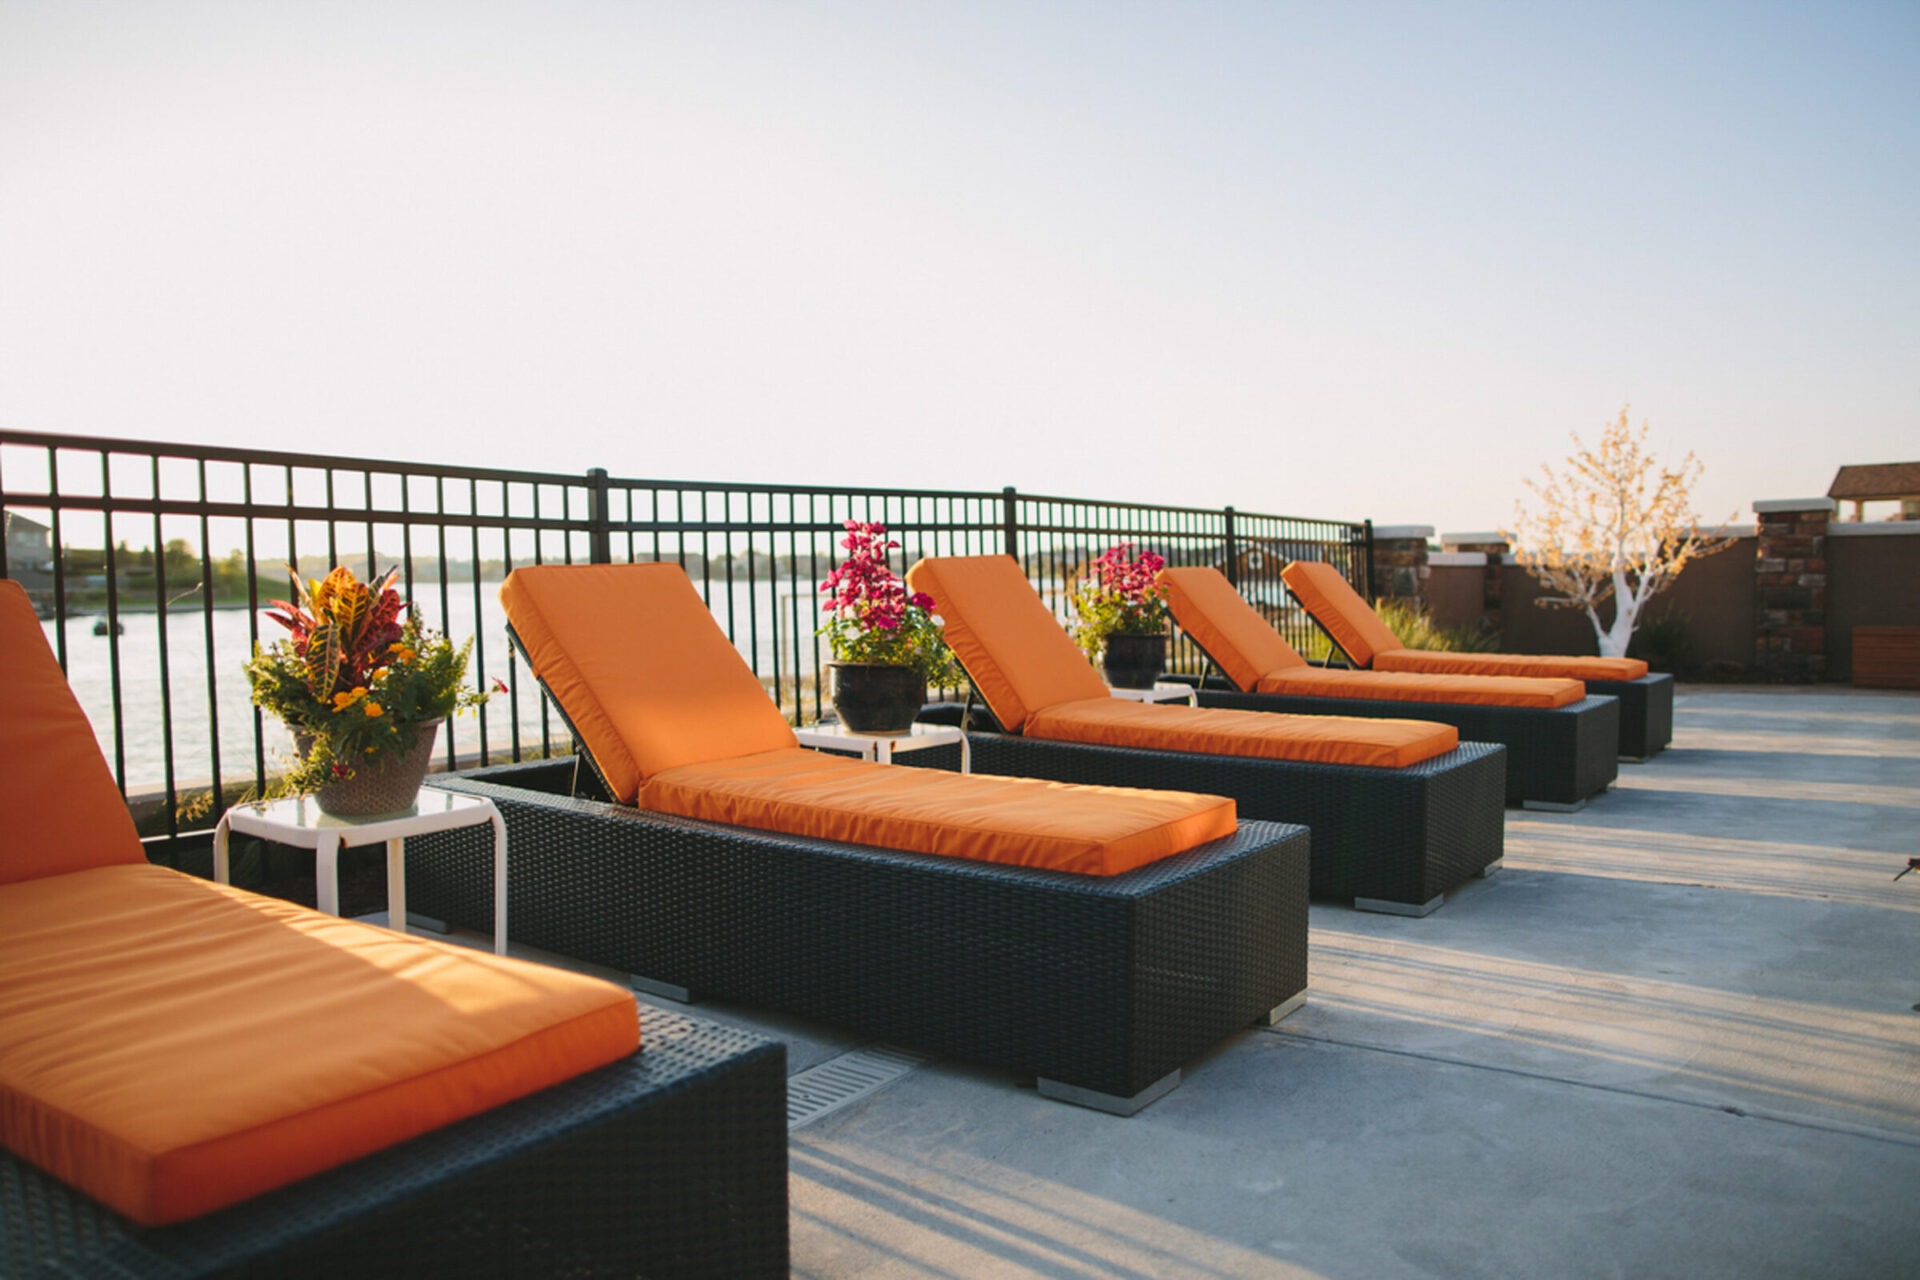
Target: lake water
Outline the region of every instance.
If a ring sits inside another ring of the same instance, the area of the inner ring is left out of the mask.
[[[207,618],[198,608],[187,606],[167,616],[167,685],[171,690],[170,720],[162,713],[159,616],[152,613],[123,613],[119,644],[125,788],[131,794],[165,788],[167,742],[172,742],[174,782],[179,788],[205,784],[215,773],[212,724],[218,716],[218,772],[226,778],[252,780],[254,753],[254,714],[244,667],[253,647],[249,615],[244,609],[216,609],[211,616],[213,698],[209,706]],[[715,586],[709,607],[720,624],[735,636],[735,646],[769,680],[777,667],[784,680],[795,674],[795,634],[801,678],[814,678],[824,654],[816,648],[817,601],[810,593],[795,597],[783,582]],[[509,665],[504,613],[497,599],[498,583],[481,583],[477,610],[472,583],[448,583],[444,630],[457,641],[479,635],[468,677],[478,686],[499,675],[513,686],[509,695],[496,693],[485,709],[490,752],[507,747],[516,709],[524,742],[540,741],[540,691],[521,663]],[[65,623],[68,677],[111,765],[117,759],[110,639],[92,634],[98,614],[72,617]],[[464,755],[479,750],[479,717],[471,712],[452,722],[455,750]],[[291,755],[291,737],[270,715],[260,725],[271,772],[274,754]],[[441,603],[438,585],[421,584],[416,597],[428,625],[440,625]],[[262,615],[257,626],[263,643],[279,638],[285,631]],[[556,746],[566,745],[565,729],[553,721]],[[55,642],[56,625],[45,621],[49,642]]]

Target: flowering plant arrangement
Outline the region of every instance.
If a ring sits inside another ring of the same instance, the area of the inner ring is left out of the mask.
[[[913,670],[929,685],[949,689],[961,683],[962,672],[941,635],[940,620],[934,615],[935,601],[923,592],[911,592],[887,564],[887,552],[901,544],[885,538],[885,525],[848,520],[841,546],[851,554],[821,583],[827,620],[818,632],[827,637],[836,661],[902,666]]]
[[[1072,630],[1077,644],[1090,656],[1098,654],[1108,634],[1156,634],[1164,631],[1170,610],[1163,591],[1156,582],[1156,576],[1166,563],[1162,556],[1147,550],[1135,557],[1133,542],[1116,544],[1090,563],[1089,571],[1075,583],[1070,598],[1077,620]]]
[[[391,570],[373,585],[360,582],[348,568],[336,567],[325,579],[305,581],[291,568],[295,600],[274,600],[268,617],[288,629],[290,636],[257,649],[247,668],[254,703],[278,716],[297,736],[312,739],[304,761],[283,780],[287,791],[304,792],[353,777],[355,769],[399,758],[414,746],[420,727],[485,702],[490,694],[464,685],[471,640],[456,649],[446,637],[422,625],[416,608],[403,601],[394,586],[399,570]]]

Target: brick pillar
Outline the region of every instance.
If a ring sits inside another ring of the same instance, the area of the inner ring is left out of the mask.
[[[1823,679],[1826,672],[1825,638],[1827,581],[1825,542],[1838,503],[1827,497],[1754,502],[1758,532],[1755,571],[1755,669],[1763,679],[1785,682],[1805,682]]]
[[[1499,532],[1471,532],[1440,535],[1443,550],[1450,553],[1478,553],[1485,556],[1482,590],[1482,627],[1496,633],[1503,632],[1503,589],[1505,573],[1511,550],[1509,542]]]
[[[1374,530],[1374,580],[1372,585],[1375,598],[1403,598],[1424,603],[1426,583],[1430,573],[1428,562],[1428,540],[1435,532],[1431,526],[1376,526]]]

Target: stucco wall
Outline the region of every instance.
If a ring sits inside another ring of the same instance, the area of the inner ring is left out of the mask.
[[[1844,680],[1851,678],[1852,627],[1881,625],[1920,626],[1920,523],[1893,523],[1882,525],[1831,525],[1826,548],[1829,575],[1827,645],[1829,678]]]

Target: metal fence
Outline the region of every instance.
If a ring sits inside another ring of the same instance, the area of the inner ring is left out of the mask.
[[[1070,586],[1085,564],[1115,542],[1129,541],[1176,564],[1216,564],[1300,646],[1311,642],[1310,625],[1289,605],[1277,573],[1289,558],[1329,560],[1365,591],[1372,574],[1369,524],[1023,494],[622,480],[599,470],[573,475],[0,431],[0,575],[22,582],[45,616],[55,650],[148,837],[164,841],[210,828],[227,805],[264,790],[291,748],[280,726],[251,706],[243,666],[255,646],[280,634],[261,610],[289,593],[287,565],[314,577],[341,563],[368,577],[398,565],[404,591],[431,627],[474,641],[470,675],[482,688],[499,676],[509,691],[449,725],[440,751],[444,767],[568,751],[571,745],[507,643],[496,586],[518,564],[661,561],[681,563],[720,624],[785,712],[798,723],[818,718],[824,706],[818,584],[841,558],[845,521],[879,521],[899,543],[897,570],[924,555],[1011,553],[1064,622]],[[1184,641],[1172,652],[1172,669],[1198,672],[1202,658]]]

